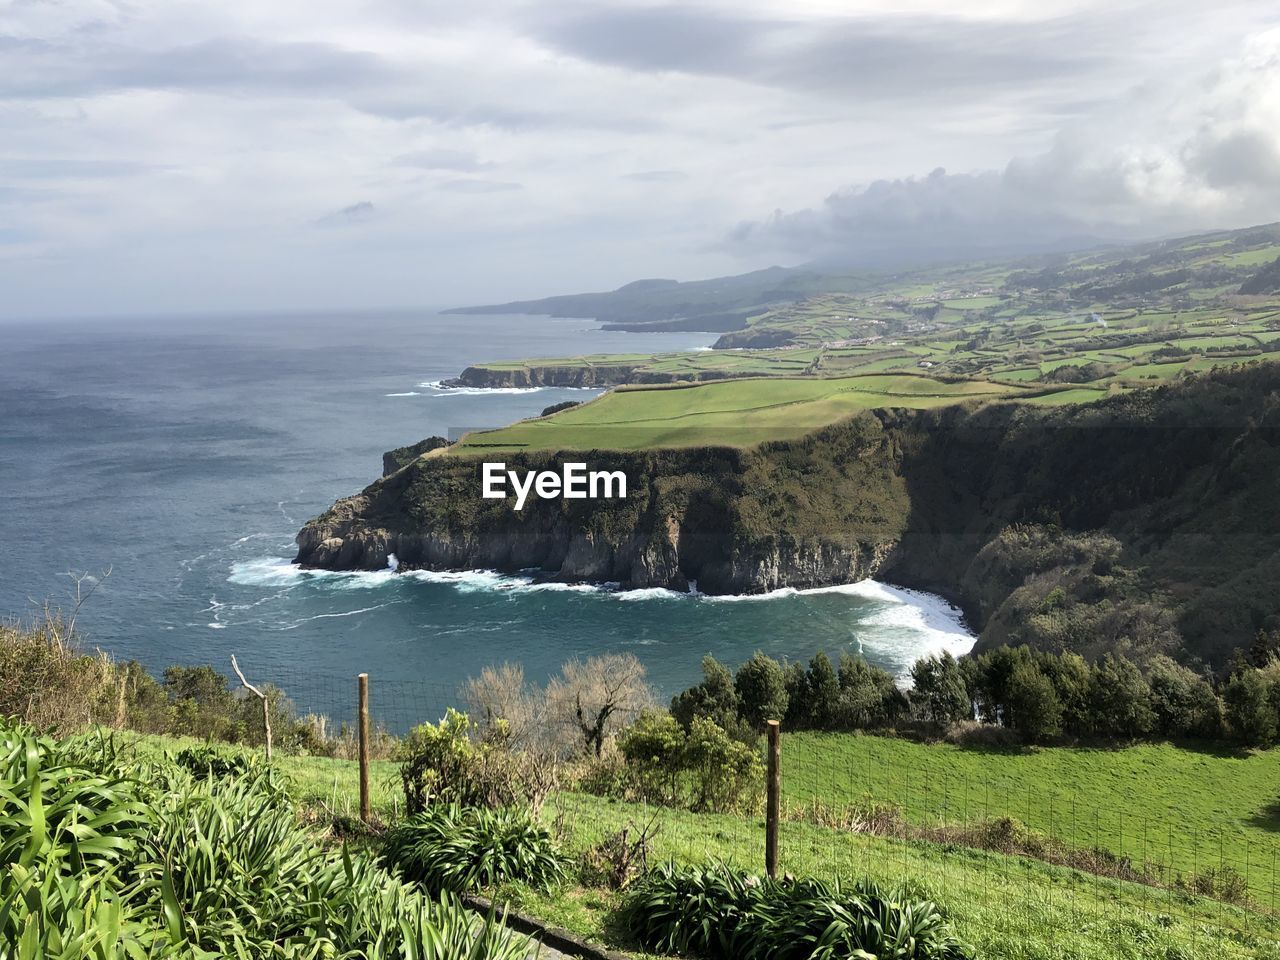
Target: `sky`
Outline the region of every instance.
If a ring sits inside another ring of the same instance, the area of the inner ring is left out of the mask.
[[[614,287],[645,276],[694,279],[816,259],[853,264],[996,249],[1039,249],[1280,221],[1280,10],[1273,2],[942,0],[688,0],[673,4],[606,0],[270,0],[0,0],[0,317],[478,303]]]

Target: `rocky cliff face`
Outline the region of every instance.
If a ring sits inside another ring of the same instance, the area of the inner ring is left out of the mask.
[[[467,457],[435,457],[416,460],[307,524],[298,536],[300,564],[333,569],[385,569],[392,554],[403,568],[541,570],[551,577],[567,580],[615,581],[631,587],[697,588],[708,593],[753,593],[789,586],[806,587],[856,581],[874,575],[890,555],[902,518],[875,517],[833,536],[819,523],[794,524],[786,531],[771,529],[763,518],[785,507],[786,484],[763,454],[733,449],[584,454],[590,469],[621,470],[629,477],[626,500],[541,500],[531,497],[521,512],[512,510],[513,501],[481,499],[480,460]],[[842,465],[833,468],[833,482],[813,516],[846,509],[838,501],[866,483],[867,455],[879,459],[883,433],[877,420],[868,416],[863,430],[844,431]],[[507,458],[510,470],[559,469],[560,458],[536,454]]]
[[[457,377],[442,382],[444,387],[466,387],[483,389],[548,387],[571,388],[607,387],[630,384],[654,384],[725,379],[733,375],[729,372],[716,370],[699,371],[694,377],[679,376],[666,372],[644,370],[632,365],[621,364],[583,366],[533,365],[517,368],[470,366]]]
[[[392,553],[405,568],[542,570],[548,577],[684,589],[693,583],[706,593],[751,593],[853,582],[870,576],[938,592],[962,604],[985,644],[1027,641],[1048,648],[1187,653],[1221,665],[1259,629],[1280,626],[1280,415],[1280,364],[1261,364],[1078,407],[1042,408],[1012,403],[864,413],[796,440],[746,450],[718,448],[574,454],[595,470],[623,470],[630,480],[626,500],[537,500],[516,513],[510,501],[481,499],[481,459],[448,455],[418,458],[307,524],[298,536],[298,563],[333,569],[385,569]],[[531,453],[506,457],[511,470],[558,470],[563,457]]]

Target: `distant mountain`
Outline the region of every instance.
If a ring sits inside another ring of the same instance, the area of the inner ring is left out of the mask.
[[[649,331],[668,330],[693,330],[720,331],[740,329],[748,316],[821,292],[857,292],[868,288],[876,275],[868,271],[837,274],[819,272],[804,268],[773,267],[740,275],[688,282],[665,279],[645,279],[629,283],[613,291],[567,295],[498,304],[456,308],[446,312],[457,314],[525,314],[600,319],[608,328]]]
[[[1105,302],[1197,287],[1212,287],[1244,280],[1240,293],[1280,292],[1280,267],[1275,262],[1250,277],[1234,255],[1266,249],[1280,242],[1280,224],[1123,245],[1100,245],[1082,237],[1075,252],[1050,252],[1024,247],[1018,255],[976,248],[966,263],[934,251],[920,251],[914,265],[905,266],[901,258],[849,265],[830,258],[790,268],[776,266],[738,275],[686,282],[664,279],[641,279],[614,290],[457,308],[446,312],[458,314],[522,314],[590,318],[602,321],[607,328],[639,331],[694,330],[719,332],[744,330],[749,317],[820,294],[876,295],[910,287],[909,281],[924,283],[982,273],[1012,289],[1061,290],[1077,302]],[[737,345],[776,346],[769,340]]]

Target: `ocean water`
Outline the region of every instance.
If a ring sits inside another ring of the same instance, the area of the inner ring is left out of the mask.
[[[967,650],[973,643],[957,612],[940,599],[872,583],[734,599],[546,583],[488,572],[331,574],[300,571],[289,564],[298,527],[340,496],[356,492],[379,476],[382,452],[434,434],[504,424],[566,399],[585,399],[594,390],[446,391],[435,385],[472,362],[500,358],[706,347],[709,335],[607,333],[590,321],[520,317],[459,317],[417,311],[129,319],[0,323],[0,616],[25,617],[44,599],[68,606],[72,572],[111,573],[80,612],[79,627],[92,644],[157,670],[174,663],[211,663],[226,671],[233,652],[252,677],[279,682],[307,709],[328,709],[358,671],[397,685],[407,699],[398,716],[412,715],[414,687],[444,699],[488,663],[520,662],[532,680],[543,680],[570,657],[629,650],[645,661],[654,684],[667,695],[696,680],[704,653],[734,664],[757,650],[792,659],[852,650],[901,675],[922,652]]]

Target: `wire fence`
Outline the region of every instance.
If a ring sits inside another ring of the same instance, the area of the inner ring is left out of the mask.
[[[850,734],[787,732],[782,735],[779,856],[782,873],[905,887],[948,908],[962,927],[1010,942],[1042,945],[1044,956],[1186,957],[1280,956],[1280,834],[1249,828],[1225,812],[1218,823],[1196,824],[1175,809],[1160,809],[1138,782],[1050,783],[998,771],[1000,764],[988,763],[980,774],[963,768],[966,756],[983,756],[982,748],[903,749],[887,738]],[[573,854],[587,858],[621,836],[644,840],[639,854],[648,860],[721,861],[760,874],[765,869],[764,781],[732,809],[701,811],[608,791],[566,775],[540,807]],[[449,708],[476,709],[457,687],[375,675],[369,681],[369,716],[384,745],[374,774],[383,802],[399,810],[390,744],[418,723],[439,721]],[[299,664],[265,679],[284,690],[299,713],[332,737],[353,729],[357,719],[356,677],[322,674]],[[546,712],[527,718],[529,740],[559,745],[562,757],[585,747],[578,718]],[[615,731],[636,718],[635,710],[619,710],[610,720]]]

